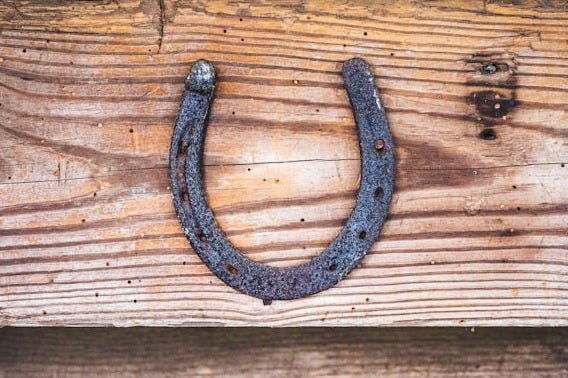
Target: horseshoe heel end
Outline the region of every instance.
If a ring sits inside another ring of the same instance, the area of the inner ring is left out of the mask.
[[[215,85],[216,75],[215,68],[213,64],[206,60],[200,60],[196,61],[192,66],[189,74],[186,79],[185,86],[186,90],[203,94],[209,93],[213,91]]]
[[[370,67],[368,63],[364,60],[362,58],[354,57],[344,62],[343,66],[343,70],[344,74],[347,71],[355,69],[364,70],[370,70]]]

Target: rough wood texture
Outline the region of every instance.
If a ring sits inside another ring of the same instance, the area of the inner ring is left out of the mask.
[[[568,325],[568,147],[567,111],[568,95],[568,14],[563,1],[492,2],[488,1],[373,2],[365,1],[228,4],[222,1],[106,1],[92,2],[1,2],[0,10],[0,324],[5,325],[426,325]],[[206,181],[210,203],[231,240],[254,260],[277,265],[297,264],[313,257],[333,239],[351,210],[358,184],[359,158],[354,124],[340,75],[341,61],[359,55],[373,64],[397,148],[397,183],[389,219],[365,263],[335,288],[306,299],[266,304],[235,292],[216,279],[191,252],[174,215],[167,180],[167,151],[185,76],[192,61],[204,57],[216,63],[220,76],[206,144]],[[497,71],[493,74],[481,74],[482,67],[492,62]]]
[[[264,329],[115,329],[111,330],[95,329],[6,329],[0,332],[0,376],[13,377],[52,377],[56,376],[87,377],[150,377],[157,376],[178,377],[329,377],[333,376],[400,377],[566,377],[568,373],[568,349],[565,342],[568,335],[567,329],[479,329],[474,333],[461,329],[305,329],[280,330]]]

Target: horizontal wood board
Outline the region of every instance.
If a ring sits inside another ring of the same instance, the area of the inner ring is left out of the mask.
[[[138,1],[58,2],[0,2],[0,325],[142,325],[241,326],[514,325],[547,326],[568,325],[568,111],[568,13],[564,2],[421,1],[259,2]],[[192,62],[202,57],[213,61],[218,69],[218,84],[206,141],[205,172],[208,200],[228,238],[251,259],[280,267],[309,261],[337,235],[353,206],[359,178],[359,153],[354,122],[340,74],[342,62],[355,55],[370,61],[396,144],[396,186],[389,217],[376,244],[360,266],[334,288],[302,300],[264,302],[235,292],[212,275],[191,250],[174,215],[167,175],[167,152],[185,78]],[[495,74],[482,74],[493,65]]]

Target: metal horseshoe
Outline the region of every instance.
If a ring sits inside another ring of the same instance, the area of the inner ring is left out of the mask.
[[[219,226],[207,202],[203,178],[203,153],[208,114],[212,103],[216,77],[214,65],[205,60],[199,60],[194,63],[186,80],[184,92],[172,137],[169,159],[169,173],[173,197],[173,203],[184,233],[196,253],[215,275],[231,287],[246,294],[266,300],[285,300],[305,297],[332,287],[336,284],[360,263],[377,238],[387,215],[393,192],[394,178],[394,148],[384,109],[381,105],[370,67],[363,59],[353,58],[343,63],[343,78],[350,100],[357,127],[361,157],[361,178],[356,203],[343,229],[324,251],[307,263],[290,267],[274,267],[255,262],[245,257],[227,238]]]

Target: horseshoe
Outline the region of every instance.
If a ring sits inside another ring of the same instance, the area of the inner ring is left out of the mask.
[[[173,133],[169,157],[169,170],[174,206],[183,230],[193,249],[213,273],[231,287],[241,292],[267,301],[295,299],[311,295],[334,286],[360,263],[377,238],[387,215],[393,191],[394,177],[394,148],[384,109],[381,105],[370,66],[361,58],[353,58],[343,63],[343,79],[350,101],[356,123],[361,155],[361,177],[356,203],[343,229],[324,251],[307,263],[290,267],[277,267],[261,264],[246,258],[227,238],[218,224],[208,204],[204,187],[203,172],[203,153],[208,114],[212,103],[216,77],[214,65],[205,60],[199,60],[194,63],[186,80],[185,89]]]

